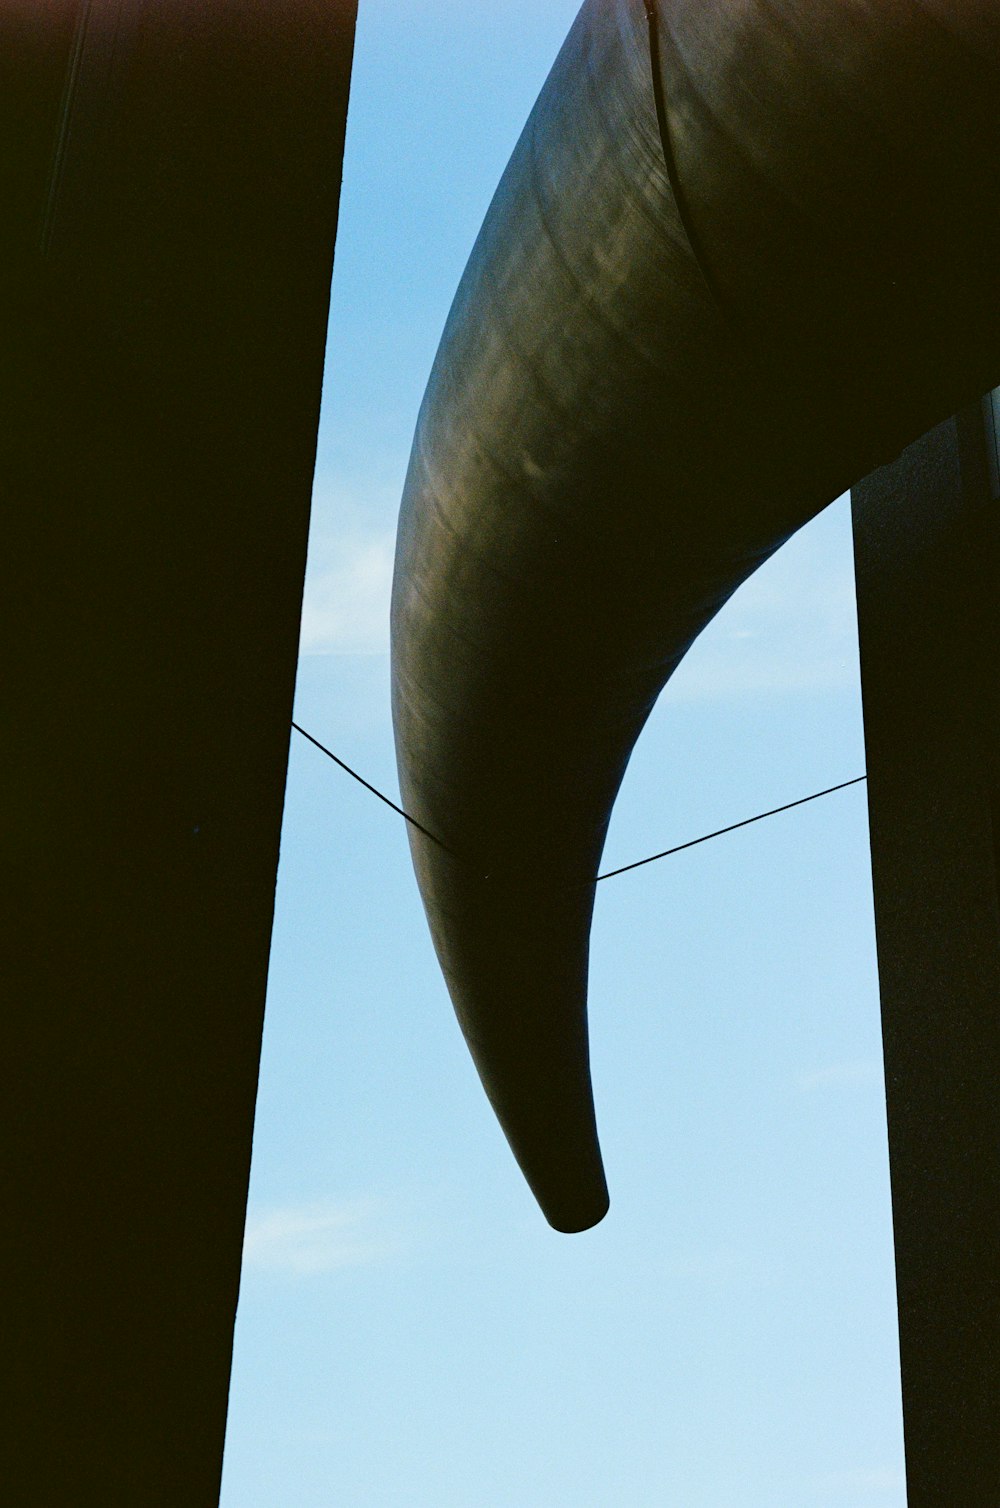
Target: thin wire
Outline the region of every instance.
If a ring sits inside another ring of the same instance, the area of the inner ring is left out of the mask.
[[[867,775],[862,775],[727,826],[622,867],[599,875],[590,884],[613,877],[680,852],[780,813],[808,803],[867,780]],[[354,770],[306,730],[293,721],[292,727],[365,788],[446,852],[452,853],[442,841]]]
[[[677,853],[777,814],[807,803],[866,780],[868,775],[863,775],[761,813],[648,857],[597,876],[595,882],[616,876],[660,859]]]
[[[444,843],[414,818],[360,775],[312,735],[293,720],[291,726],[304,737],[365,788],[446,852],[450,852]]]

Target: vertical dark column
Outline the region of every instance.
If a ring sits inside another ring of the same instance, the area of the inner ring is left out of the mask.
[[[1000,917],[997,876],[1000,648],[999,504],[993,407],[990,399],[933,430],[854,490],[853,507],[876,924],[882,1005],[909,1508],[1000,1503],[1000,1114]]]
[[[4,930],[0,1070],[3,1140],[3,1440],[0,1497],[8,1505],[205,1506],[218,1497],[354,24],[354,0],[10,0],[0,10],[0,471],[4,637]]]

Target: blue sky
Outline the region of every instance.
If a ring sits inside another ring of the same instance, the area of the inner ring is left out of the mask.
[[[593,934],[591,1013],[595,1090],[613,1207],[601,1227],[572,1238],[551,1232],[536,1209],[493,1119],[459,1034],[429,942],[400,821],[297,735],[291,750],[222,1502],[237,1508],[904,1508],[904,1490],[887,1157],[864,785],[601,884]],[[361,0],[296,700],[296,719],[383,789],[396,792],[388,703],[387,608],[395,517],[416,411],[449,303],[495,184],[576,9],[573,3]],[[682,665],[637,747],[611,826],[606,869],[861,773],[864,766],[848,507],[841,499],[785,547],[731,602]]]

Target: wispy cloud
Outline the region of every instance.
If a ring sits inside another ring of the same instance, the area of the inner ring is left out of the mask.
[[[379,1209],[374,1201],[322,1202],[252,1209],[248,1215],[243,1251],[244,1268],[254,1271],[303,1276],[367,1265],[385,1256],[390,1248],[388,1241],[377,1232]]]
[[[783,1258],[774,1252],[735,1246],[710,1244],[701,1248],[675,1252],[658,1269],[671,1284],[684,1284],[696,1289],[702,1288],[752,1293],[772,1288],[782,1280]]]
[[[858,661],[854,580],[851,558],[831,528],[812,526],[787,544],[739,590],[697,642],[672,679],[670,694],[674,700],[696,700],[758,694],[846,689],[856,681]]]
[[[672,678],[670,696],[675,700],[697,700],[744,695],[847,688],[857,679],[857,639],[853,571],[849,551],[830,524],[816,522],[793,539],[745,583],[705,632]],[[394,547],[395,494],[377,491],[372,498],[359,500],[343,495],[316,505],[317,517],[330,513],[337,521],[315,529],[311,541],[303,607],[300,653],[385,655],[389,646],[388,626]]]
[[[389,612],[394,546],[394,531],[354,529],[312,547],[307,571],[301,629],[300,653],[306,654],[386,654],[389,646]]]
[[[900,1469],[884,1467],[878,1468],[849,1470],[830,1473],[814,1479],[811,1485],[814,1491],[829,1495],[840,1503],[844,1502],[844,1495],[862,1493],[868,1495],[875,1494],[874,1500],[884,1501],[884,1495],[890,1493],[894,1495],[904,1493],[906,1485],[904,1472]],[[897,1501],[904,1502],[902,1496]]]
[[[881,1077],[881,1066],[871,1058],[836,1063],[800,1076],[796,1084],[799,1089],[807,1092],[825,1088],[853,1088],[868,1087],[877,1083]]]

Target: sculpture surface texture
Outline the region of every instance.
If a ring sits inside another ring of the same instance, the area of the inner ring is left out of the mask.
[[[410,828],[413,857],[434,940],[456,1010],[490,1101],[547,1219],[567,1232],[596,1224],[608,1206],[590,1085],[586,1019],[588,944],[596,875],[610,813],[634,743],[660,690],[693,641],[738,586],[812,515],[927,429],[1000,380],[1000,111],[1000,14],[994,4],[905,0],[585,0],[500,183],[456,296],[421,409],[401,511],[393,595],[393,710],[404,806],[438,841]]]

